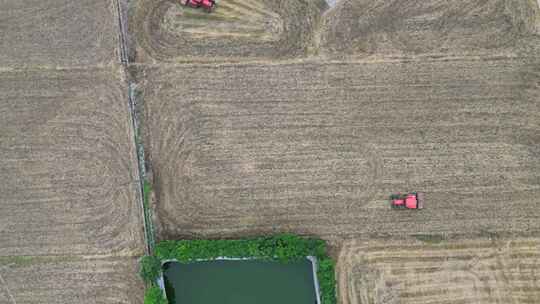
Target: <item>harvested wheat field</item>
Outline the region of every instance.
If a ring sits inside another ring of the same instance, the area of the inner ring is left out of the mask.
[[[437,0],[411,1],[389,0],[343,0],[332,10],[325,15],[321,37],[322,54],[334,56],[352,55],[365,56],[411,55],[428,53],[433,54],[449,53],[456,54],[489,54],[493,53],[510,54],[517,53],[536,54],[540,53],[540,9],[536,0],[489,0],[477,1],[459,0],[455,1]]]
[[[531,58],[497,59],[435,60],[378,63],[360,62],[259,65],[255,64],[210,66],[203,65],[145,69],[146,83],[141,87],[145,104],[146,150],[153,168],[159,222],[162,238],[188,236],[216,237],[288,231],[328,237],[367,234],[385,234],[475,232],[486,230],[529,233],[540,228],[538,201],[540,194],[540,118],[539,61]],[[427,192],[427,209],[417,212],[391,211],[387,200],[390,193],[419,190]],[[396,229],[397,224],[408,229]]]
[[[144,287],[137,274],[137,260],[133,258],[110,258],[98,259],[62,256],[54,257],[18,257],[6,258],[0,257],[0,303],[13,304],[40,303],[116,303],[121,304],[142,303]]]
[[[0,73],[0,174],[2,182],[0,186],[0,256],[36,255],[119,254],[141,254],[143,247],[142,223],[136,194],[137,189],[136,164],[127,104],[126,90],[119,70],[88,69],[84,70],[39,70]]]
[[[114,1],[106,0],[35,0],[31,1],[9,0],[2,0],[0,14],[0,31],[2,35],[0,42],[0,67],[15,67],[80,66],[110,63],[117,59],[116,49],[118,42],[118,22],[115,15]]]
[[[420,304],[426,303],[449,304],[483,304],[538,303],[540,296],[540,241],[535,238],[473,238],[447,241],[427,239],[427,242],[408,240],[404,241],[392,240],[349,241],[344,244],[338,260],[339,295],[342,304],[405,304],[409,303]]]
[[[178,1],[158,0],[139,0],[131,15],[130,30],[136,41],[136,62],[175,61],[235,61],[247,59],[276,58],[288,58],[304,56],[309,50],[312,43],[314,30],[319,24],[321,13],[325,6],[324,0],[308,1],[284,0],[264,1],[260,0],[230,1],[221,1],[215,11],[210,14],[201,9],[197,10],[180,5]]]

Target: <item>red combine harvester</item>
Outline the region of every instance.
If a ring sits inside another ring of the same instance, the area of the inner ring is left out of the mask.
[[[215,8],[216,4],[216,0],[180,0],[180,3],[185,6],[188,6],[194,8],[202,8],[208,12],[209,14]]]
[[[392,194],[390,198],[391,200],[391,204],[392,208],[397,209],[423,209],[424,205],[424,192],[412,192],[407,194]]]

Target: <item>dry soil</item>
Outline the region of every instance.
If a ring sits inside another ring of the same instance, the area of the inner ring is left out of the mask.
[[[128,120],[126,91],[119,71],[99,70],[83,70],[10,72],[0,73],[0,154],[0,169],[2,173],[0,215],[0,255],[90,254],[126,251],[140,251],[142,240],[140,213],[136,198],[136,183],[133,141]]]
[[[145,106],[146,148],[154,171],[158,216],[163,237],[201,236],[206,237],[231,236],[286,231],[330,237],[369,234],[381,234],[476,232],[487,230],[530,233],[539,229],[537,201],[540,194],[540,118],[539,61],[535,58],[497,59],[428,60],[416,61],[283,64],[210,65],[180,66],[173,68],[149,68],[145,70],[146,83],[143,87]],[[421,190],[427,193],[427,208],[419,212],[390,210],[388,202],[389,193]],[[396,225],[405,225],[407,229],[396,229]]]
[[[423,54],[439,55],[444,54],[509,54],[514,53],[536,55],[540,52],[540,9],[536,0],[487,0],[477,1],[459,0],[455,1],[437,0],[410,1],[392,0],[343,0],[333,9],[325,14],[321,35],[321,53],[329,56],[343,57],[348,55],[363,56],[409,56]]]
[[[221,1],[214,12],[210,14],[201,9],[197,10],[179,5],[179,1],[159,0],[140,0],[132,10],[130,21],[130,28],[134,38],[137,62],[153,63],[157,62],[186,61],[236,61],[250,59],[281,59],[305,56],[311,49],[314,31],[319,26],[322,10],[326,7],[323,0],[310,1],[286,0],[263,1],[257,0],[235,1]]]
[[[428,240],[428,242],[409,240],[372,240],[366,241],[354,240],[345,242],[338,261],[339,295],[342,304],[422,304],[427,303],[450,304],[478,304],[537,303],[540,296],[540,241],[536,238],[491,238],[471,238],[462,240],[440,241]]]
[[[114,1],[108,0],[80,0],[76,1],[66,0],[2,0],[0,12],[0,67],[26,67],[79,66],[107,64],[117,60],[118,29]]]
[[[138,304],[143,302],[143,286],[137,274],[137,259],[128,257],[91,259],[66,256],[57,256],[55,257],[16,257],[6,258],[0,257],[0,303],[4,304],[57,303],[129,303]]]

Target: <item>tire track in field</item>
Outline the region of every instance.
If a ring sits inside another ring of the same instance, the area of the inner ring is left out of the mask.
[[[166,0],[158,1],[140,1],[130,23],[136,37],[138,54],[136,62],[169,61],[237,61],[249,58],[291,58],[304,56],[311,44],[312,30],[319,22],[321,8],[312,2],[303,2],[291,0],[267,1],[252,0],[248,1],[222,1],[212,14],[190,8],[185,8],[177,3]]]
[[[209,66],[205,65],[146,69],[145,73],[150,80],[145,86],[147,144],[156,176],[158,211],[164,235],[174,237],[194,234],[213,237],[274,232],[280,230],[309,234],[347,237],[366,234],[456,233],[487,230],[529,233],[538,230],[537,209],[532,202],[540,195],[540,161],[535,142],[538,137],[538,106],[537,63],[534,58],[494,59],[435,60],[424,62],[377,63],[355,62],[319,64],[312,63],[267,65],[257,64]],[[394,212],[388,207],[388,194],[397,191],[414,191],[420,189],[426,191],[430,207],[420,212]],[[447,208],[448,197],[453,197],[452,208]],[[395,229],[396,225],[405,225],[407,229]]]
[[[28,80],[20,81],[23,74],[18,72],[2,74],[3,96],[4,103],[0,110],[0,116],[5,117],[0,147],[4,156],[0,167],[12,177],[0,187],[4,202],[0,207],[8,224],[0,234],[1,241],[4,245],[0,255],[20,255],[66,253],[99,253],[129,250],[137,250],[141,238],[136,208],[133,204],[136,178],[131,171],[133,162],[126,156],[131,149],[129,134],[129,124],[123,102],[126,98],[119,85],[121,81],[114,74],[100,71],[63,71],[44,74],[34,72]]]
[[[73,303],[140,303],[144,300],[142,295],[143,285],[137,275],[137,259],[130,257],[104,257],[96,258],[64,256],[41,257],[26,257],[22,260],[14,258],[12,263],[2,267],[2,272],[4,276],[6,285],[17,298],[17,302],[13,300],[12,303]]]
[[[15,299],[2,275],[0,271],[0,283],[8,296],[12,303],[14,304],[18,303],[15,300]],[[0,270],[2,270],[1,268]]]
[[[271,194],[280,187],[286,189],[308,187],[299,195],[310,195],[314,197],[325,188],[314,194],[309,193],[312,188],[306,184],[306,177],[331,175],[335,179],[334,171],[348,172],[347,165],[361,166],[360,173],[356,173],[355,183],[362,184],[361,188],[354,186],[342,189],[346,206],[357,208],[357,203],[353,203],[348,197],[362,196],[369,200],[370,188],[377,166],[371,159],[375,154],[369,150],[369,146],[362,146],[354,136],[347,136],[353,142],[340,146],[344,151],[339,152],[345,159],[334,157],[337,152],[317,144],[317,139],[311,144],[288,148],[273,155],[258,155],[256,151],[266,151],[267,147],[252,149],[242,155],[241,159],[235,160],[234,152],[225,150],[217,156],[208,145],[215,137],[217,141],[211,144],[223,148],[229,144],[228,139],[237,137],[234,133],[241,129],[241,124],[262,121],[255,115],[242,114],[233,115],[242,121],[225,121],[226,127],[222,134],[207,133],[205,125],[222,124],[223,113],[207,113],[194,102],[179,103],[176,94],[182,95],[185,82],[180,81],[178,86],[158,85],[164,92],[160,93],[150,89],[151,94],[145,94],[145,100],[163,100],[157,105],[161,114],[146,119],[151,129],[161,130],[161,140],[150,144],[153,150],[160,151],[158,160],[155,154],[151,158],[157,171],[160,198],[171,197],[167,199],[159,199],[165,208],[175,208],[175,204],[182,202],[182,214],[168,212],[160,213],[161,220],[184,218],[193,225],[207,225],[194,220],[194,216],[200,219],[203,215],[199,207],[215,193],[223,193],[227,198],[221,200],[221,204],[214,210],[203,210],[211,218],[221,218],[233,210],[242,210],[243,206],[250,208],[257,208],[258,219],[268,213],[275,212],[275,207],[266,208],[260,195]],[[299,204],[288,206],[289,202],[294,200],[294,193],[283,193],[276,196],[281,208],[298,208]],[[277,167],[266,167],[264,157],[276,157],[282,153],[288,159]],[[288,165],[296,166],[290,170],[290,175],[298,176],[300,181],[280,185],[279,180],[284,178]],[[250,199],[262,201],[258,204],[247,205],[228,201],[238,196],[229,196],[230,191],[240,191],[240,200],[248,203]],[[209,180],[209,185],[216,185],[216,189],[203,185],[193,178],[201,174],[218,178]],[[339,187],[340,181],[323,179],[317,187]],[[226,175],[230,171],[243,175],[242,180],[229,182]],[[302,159],[314,163],[311,170],[293,164]],[[323,154],[318,161],[309,155],[314,148],[323,150]],[[163,118],[168,113],[178,113],[175,121]],[[226,162],[225,167],[213,162],[214,156]],[[280,123],[282,109],[275,116],[276,122]],[[201,156],[205,157],[206,152],[213,154],[201,163]],[[304,209],[311,211],[318,206],[311,204]],[[191,133],[184,137],[187,125]],[[191,161],[185,161],[188,154],[193,156]],[[268,178],[263,176],[264,172],[274,175]],[[234,108],[247,106],[241,104],[237,105],[231,104]],[[212,173],[205,173],[210,167],[215,169]],[[161,162],[176,164],[162,166]],[[291,214],[305,211],[295,209]],[[193,147],[199,149],[198,153],[193,153]],[[317,114],[306,114],[316,119]],[[263,125],[252,130],[265,129]],[[219,213],[225,207],[228,213]],[[264,142],[260,143],[267,146],[272,142]],[[350,160],[350,164],[338,164]],[[232,145],[245,144],[241,141]],[[168,92],[172,92],[173,96],[167,96]],[[277,181],[278,186],[272,186]]]
[[[322,38],[322,53],[337,57],[352,55],[363,56],[378,55],[413,55],[429,53],[438,54],[450,53],[463,54],[524,53],[535,56],[538,51],[538,38],[537,27],[540,11],[532,0],[494,0],[470,2],[465,0],[451,2],[440,0],[435,0],[412,2],[374,0],[370,1],[354,1],[344,0],[324,16]]]
[[[439,244],[428,244],[417,241],[347,241],[342,249],[338,262],[338,272],[341,301],[345,304],[402,303],[533,303],[540,293],[540,285],[534,275],[536,269],[540,268],[540,256],[537,251],[539,244],[537,239],[518,239],[516,240],[462,240],[444,241]],[[523,268],[531,270],[523,272]]]

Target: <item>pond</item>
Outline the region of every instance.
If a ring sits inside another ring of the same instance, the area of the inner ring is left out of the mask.
[[[207,261],[185,264],[172,262],[164,264],[164,276],[168,299],[171,304],[279,304],[316,304],[316,296],[311,261],[305,260],[286,264],[275,262],[255,260],[227,260]]]

